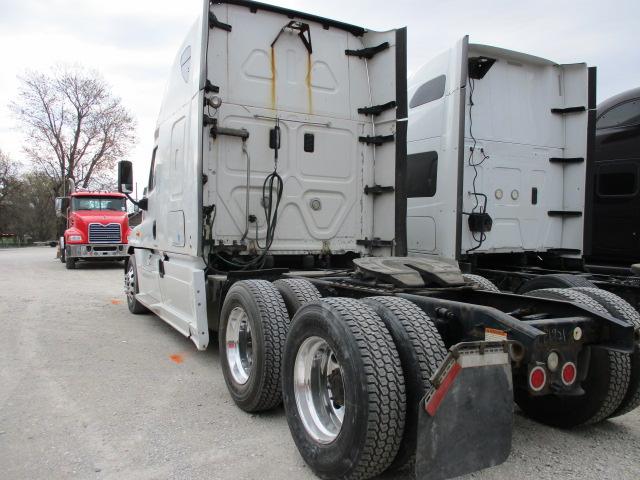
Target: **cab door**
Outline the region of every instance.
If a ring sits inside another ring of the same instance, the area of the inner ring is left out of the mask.
[[[137,243],[145,247],[135,251],[136,264],[138,275],[139,299],[142,303],[151,308],[154,304],[159,304],[162,300],[159,282],[160,261],[161,257],[157,250],[158,245],[157,232],[157,218],[159,207],[156,186],[156,174],[158,147],[156,146],[153,151],[146,196],[148,206],[143,215],[143,220],[135,232]]]

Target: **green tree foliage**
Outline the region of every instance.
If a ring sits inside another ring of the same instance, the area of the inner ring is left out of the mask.
[[[20,173],[18,165],[5,154],[0,151],[0,233],[6,233],[15,234],[22,241],[29,239],[36,241],[43,241],[55,239],[57,221],[54,208],[55,190],[55,183],[44,173],[35,171]]]

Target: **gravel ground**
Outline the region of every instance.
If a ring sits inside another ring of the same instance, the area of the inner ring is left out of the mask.
[[[86,478],[107,479],[315,479],[299,456],[290,437],[282,408],[268,414],[248,415],[236,408],[228,395],[218,363],[217,349],[200,352],[186,339],[153,315],[130,316],[122,290],[122,268],[120,264],[80,265],[78,270],[68,271],[54,257],[54,248],[0,249],[0,479]],[[463,477],[467,479],[640,479],[640,410],[617,419],[567,432],[538,425],[516,412],[512,454],[504,465]],[[407,476],[384,477],[388,479],[411,478]]]

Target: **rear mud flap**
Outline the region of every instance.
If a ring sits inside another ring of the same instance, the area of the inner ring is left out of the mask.
[[[508,342],[475,342],[458,344],[452,347],[445,361],[432,378],[432,387],[420,404],[416,458],[416,479],[421,480],[437,480],[451,478],[503,463],[510,455],[513,424],[513,391]]]

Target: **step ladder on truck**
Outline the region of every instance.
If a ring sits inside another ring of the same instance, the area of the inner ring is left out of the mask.
[[[203,13],[189,33],[176,57],[157,125],[147,195],[137,203],[144,213],[142,222],[131,232],[124,284],[131,313],[151,311],[192,340],[201,351],[217,336],[223,373],[230,396],[242,411],[263,412],[284,403],[287,422],[300,455],[321,478],[369,478],[412,462],[419,479],[448,478],[501,463],[508,457],[511,445],[513,395],[529,406],[527,413],[548,412],[570,425],[599,421],[613,414],[624,379],[605,367],[612,356],[627,366],[635,342],[632,326],[598,309],[546,298],[529,297],[483,290],[464,277],[455,262],[406,257],[406,162],[407,102],[405,29],[377,32],[332,20],[256,2],[231,0],[203,3]],[[118,164],[118,189],[130,194],[133,184],[131,162]]]

